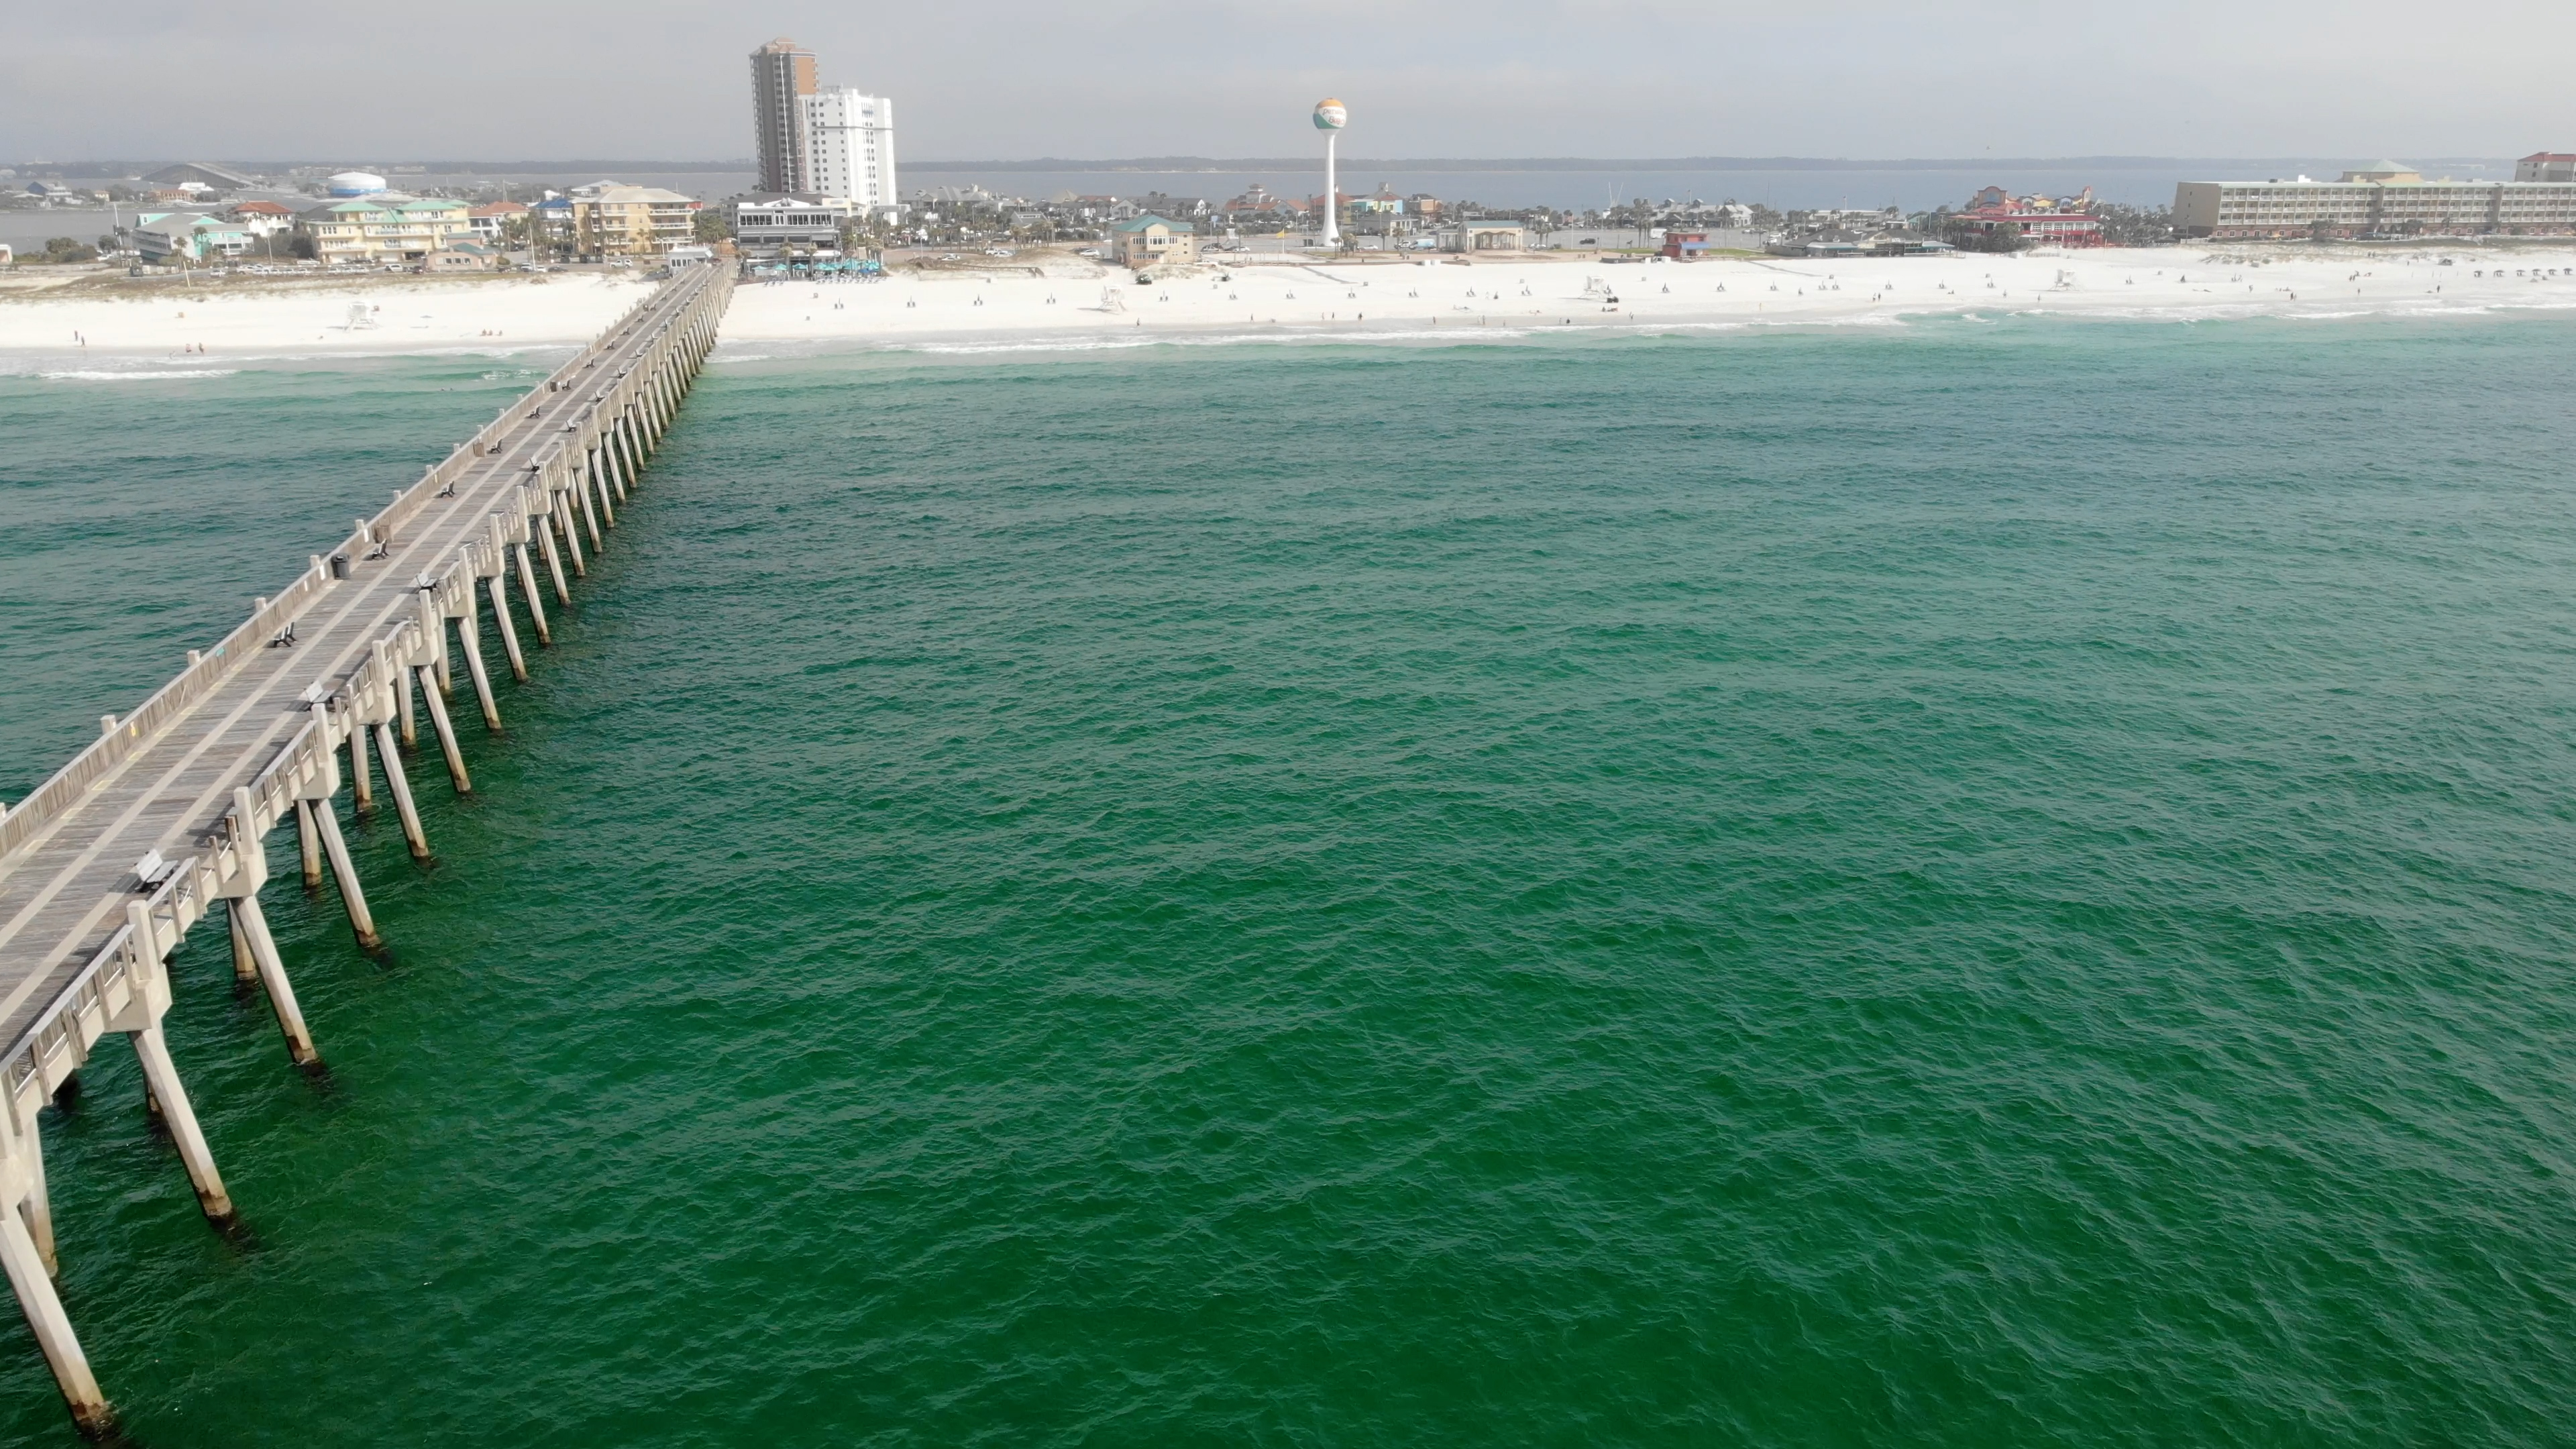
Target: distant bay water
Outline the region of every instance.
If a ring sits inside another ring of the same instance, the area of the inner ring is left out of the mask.
[[[412,760],[438,863],[418,870],[382,818],[354,831],[391,957],[355,956],[333,901],[274,886],[269,910],[333,1077],[300,1080],[209,931],[181,951],[169,1036],[249,1231],[209,1234],[113,1040],[45,1131],[68,1307],[140,1443],[583,1446],[1367,1444],[2560,1445],[2575,1415],[2576,515],[2555,399],[2576,386],[2576,324],[2490,317],[2163,325],[1966,318],[1863,331],[1446,347],[1157,347],[1012,360],[721,352],[528,684],[505,691],[506,738],[469,731],[474,798]],[[542,372],[533,359],[382,362],[134,380],[0,375],[0,798],[16,798],[371,503]],[[52,1385],[14,1314],[0,1328],[0,1438],[65,1441]]]
[[[2073,195],[2089,185],[2103,200],[2135,206],[2170,206],[2177,181],[2318,175],[2330,178],[2369,161],[2308,158],[2204,161],[2161,157],[1975,162],[1740,163],[1682,167],[1658,162],[1569,164],[1343,161],[1339,175],[1341,190],[1360,196],[1384,187],[1501,208],[1597,209],[1638,199],[1759,203],[1778,209],[1898,207],[1907,212],[1960,206],[1982,186],[2003,186],[2018,194]],[[1160,167],[1147,163],[1088,170],[1073,162],[1042,167],[1004,162],[906,167],[904,188],[979,185],[988,191],[1043,199],[1063,191],[1133,197],[1154,191],[1221,202],[1259,184],[1282,196],[1320,195],[1324,184],[1320,152],[1311,162]],[[2436,169],[2468,179],[2510,179],[2511,161],[2446,162]]]

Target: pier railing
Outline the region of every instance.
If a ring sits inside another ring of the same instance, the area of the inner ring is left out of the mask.
[[[163,727],[218,687],[249,656],[301,615],[330,580],[327,561],[317,554],[311,566],[281,593],[257,601],[250,616],[210,650],[192,654],[188,665],[128,715],[102,717],[102,735],[0,817],[0,857],[32,839]],[[376,540],[393,538],[431,500],[490,452],[495,441],[578,381],[580,374],[621,341],[653,298],[649,295],[628,307],[600,336],[548,376],[545,385],[516,400],[407,488],[397,490],[392,501],[334,548],[355,558]]]
[[[0,861],[57,872],[49,891],[72,879],[127,823],[102,823],[96,844],[51,837],[119,767],[187,725],[193,711],[263,656],[273,665],[247,682],[243,708],[264,697],[283,710],[293,659],[266,651],[341,589],[362,591],[319,627],[334,663],[298,697],[304,714],[273,748],[261,743],[214,777],[230,799],[219,819],[145,828],[129,839],[157,841],[121,902],[123,917],[78,965],[33,950],[15,1036],[0,1055],[0,1259],[79,1428],[102,1435],[113,1420],[49,1278],[54,1240],[37,1129],[39,1111],[108,1032],[132,1037],[152,1097],[209,1219],[228,1224],[234,1212],[161,1033],[172,985],[164,961],[220,901],[226,903],[238,971],[262,982],[298,1066],[321,1064],[257,900],[269,873],[264,839],[291,818],[302,836],[306,884],[318,884],[317,847],[324,846],[360,944],[379,945],[333,804],[345,783],[365,808],[370,731],[415,857],[429,857],[393,729],[411,741],[415,697],[427,708],[458,791],[471,788],[443,698],[454,685],[451,661],[462,661],[489,728],[501,727],[478,632],[486,619],[500,632],[514,675],[527,677],[505,587],[514,576],[540,644],[550,639],[531,550],[542,550],[558,604],[571,601],[562,560],[584,573],[582,536],[595,550],[712,346],[732,279],[708,270],[657,290],[368,519],[336,547],[348,564],[317,554],[304,572],[129,714],[104,720],[102,734],[0,821]],[[273,720],[243,740],[270,741],[287,721]],[[381,558],[402,576],[363,568]]]

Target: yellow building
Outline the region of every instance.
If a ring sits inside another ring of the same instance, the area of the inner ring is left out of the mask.
[[[661,258],[675,247],[695,244],[695,219],[701,203],[687,196],[662,189],[603,182],[574,189],[570,194],[577,250],[584,256]]]
[[[472,239],[469,209],[462,201],[382,195],[333,203],[298,216],[295,229],[312,240],[316,257],[322,261],[363,263],[418,262],[454,241]]]
[[[1148,214],[1112,226],[1109,235],[1110,259],[1140,270],[1156,263],[1184,264],[1197,261],[1198,243],[1195,225]]]

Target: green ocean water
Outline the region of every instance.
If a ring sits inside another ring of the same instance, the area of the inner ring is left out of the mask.
[[[1432,348],[1164,347],[1083,355],[728,357],[709,371],[530,685],[504,688],[505,737],[468,736],[479,793],[456,800],[432,757],[409,762],[438,863],[414,868],[388,819],[354,829],[389,957],[357,955],[333,899],[277,883],[267,901],[331,1076],[299,1079],[212,930],[182,950],[169,1035],[249,1233],[217,1239],[143,1117],[132,1054],[109,1040],[46,1131],[68,1310],[142,1445],[2552,1445],[2576,1422],[2576,548],[2563,400],[2576,380],[2576,323],[2487,319],[2186,325],[1944,322],[1873,333]],[[536,364],[451,358],[143,381],[0,377],[0,798],[14,798],[538,371]],[[14,1316],[0,1332],[0,1436],[67,1440],[52,1382]]]

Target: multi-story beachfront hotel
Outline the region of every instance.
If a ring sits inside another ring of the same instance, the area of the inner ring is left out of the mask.
[[[2178,184],[2174,209],[2175,226],[2185,235],[2224,239],[2446,235],[2576,235],[2576,176],[2569,175],[2566,158],[2544,153],[2522,160],[2514,182],[2427,181],[2413,168],[2388,160],[2371,169],[2348,171],[2332,183],[2308,178],[2254,182],[2186,182]]]

